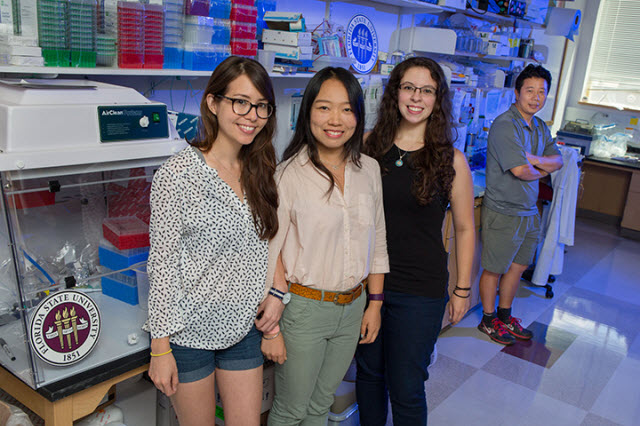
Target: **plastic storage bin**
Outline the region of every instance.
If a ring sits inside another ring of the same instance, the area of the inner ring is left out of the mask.
[[[257,31],[257,24],[251,23],[231,21],[231,38],[238,39],[256,39]]]
[[[117,6],[118,14],[118,65],[122,68],[143,68],[144,62],[144,5],[140,3],[119,1]]]
[[[258,45],[257,40],[241,39],[231,39],[231,52],[233,55],[244,56],[253,56],[257,55]]]
[[[230,51],[229,46],[211,45],[195,45],[185,44],[184,48],[183,69],[206,71],[212,71],[220,63],[230,55]]]
[[[185,15],[204,16],[209,16],[209,12],[210,8],[209,0],[185,0]]]
[[[231,38],[231,22],[227,19],[219,19],[214,19],[214,24],[213,28],[214,30],[212,38],[210,42],[212,44],[229,45]]]
[[[257,23],[257,8],[254,6],[249,6],[233,3],[231,10],[230,19],[233,21],[251,23]]]
[[[136,283],[136,279],[137,278],[118,273],[114,273],[101,278],[102,292],[104,294],[132,305],[138,305],[138,292]]]
[[[121,250],[131,249],[145,247],[149,247],[149,230],[147,224],[135,216],[129,216],[125,217],[106,218],[103,222],[103,236],[117,248]]]
[[[99,246],[99,250],[98,252],[100,264],[112,270],[121,270],[141,262],[145,262],[148,258],[149,254],[149,247],[124,250],[120,250],[108,242],[106,241],[102,241]],[[136,275],[132,269],[127,271],[121,271],[122,274],[132,276]]]
[[[210,0],[210,4],[209,15],[211,17],[223,19],[229,19],[231,11],[231,0]]]
[[[187,16],[185,18],[183,39],[186,44],[210,44],[214,33],[214,18],[198,16]]]
[[[164,51],[164,57],[163,68],[170,69],[178,69],[182,68],[183,56],[184,52],[182,48],[176,47],[165,46]]]

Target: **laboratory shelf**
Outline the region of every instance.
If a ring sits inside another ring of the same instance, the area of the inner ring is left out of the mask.
[[[476,58],[480,60],[489,60],[512,61],[517,61],[544,64],[547,62],[545,61],[538,61],[532,58],[527,58],[507,56],[487,55],[469,52],[460,51],[456,51],[455,53],[449,56],[461,56],[465,57]]]
[[[450,89],[473,89],[473,90],[477,89],[483,91],[491,91],[495,90],[502,91],[510,91],[514,90],[514,88],[504,87],[487,87],[475,86],[464,84],[453,83],[449,85]]]
[[[501,25],[510,25],[527,26],[533,28],[546,28],[543,24],[536,23],[528,20],[511,16],[505,16],[490,12],[477,12],[470,9],[460,9],[438,5],[417,0],[373,0],[369,1],[361,0],[338,0],[343,3],[353,3],[365,6],[375,7],[375,4],[393,6],[398,7],[400,14],[429,14],[452,13],[462,13],[468,16],[495,22]]]
[[[336,2],[347,3],[352,3],[364,6],[372,7],[376,7],[376,5],[384,5],[398,7],[400,10],[400,14],[418,14],[422,13],[429,14],[437,14],[449,11],[453,11],[453,9],[443,7],[433,4],[417,0],[370,0],[372,1],[364,0],[339,0]]]
[[[98,67],[92,68],[70,67],[36,67],[14,66],[0,66],[0,75],[14,76],[41,76],[48,77],[62,75],[95,75],[106,76],[110,75],[117,76],[147,76],[151,77],[155,76],[178,77],[209,77],[213,71],[196,71],[180,69],[128,69],[113,67]],[[275,78],[311,78],[314,73],[301,73],[291,74],[269,73],[270,77]]]

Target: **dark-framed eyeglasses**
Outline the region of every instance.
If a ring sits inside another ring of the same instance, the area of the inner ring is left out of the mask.
[[[433,87],[429,86],[417,87],[409,83],[403,83],[399,85],[399,89],[402,93],[406,93],[408,95],[413,95],[418,90],[421,95],[425,97],[432,96],[436,96],[436,91]]]
[[[256,113],[259,118],[266,119],[272,115],[273,111],[273,107],[270,103],[266,102],[259,102],[258,104],[254,104],[245,99],[227,97],[227,96],[218,94],[217,97],[222,98],[228,100],[232,102],[232,108],[235,113],[240,116],[244,116],[250,113],[251,109],[254,108],[256,109]]]

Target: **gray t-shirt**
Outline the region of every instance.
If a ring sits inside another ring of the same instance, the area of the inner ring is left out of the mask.
[[[487,208],[506,215],[517,216],[531,216],[537,213],[536,203],[538,195],[538,180],[526,181],[518,178],[509,170],[515,167],[527,164],[526,152],[539,156],[560,155],[560,153],[552,138],[549,130],[544,121],[534,115],[531,121],[531,126],[528,125],[514,104],[506,112],[497,117],[490,128],[488,139],[486,173],[486,189],[483,203]]]

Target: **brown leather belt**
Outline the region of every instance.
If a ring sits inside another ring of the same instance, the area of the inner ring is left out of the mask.
[[[364,281],[350,290],[343,292],[336,292],[313,289],[296,283],[289,283],[289,291],[294,294],[307,298],[320,301],[331,302],[338,305],[344,305],[349,304],[356,300],[363,292],[365,285]]]

